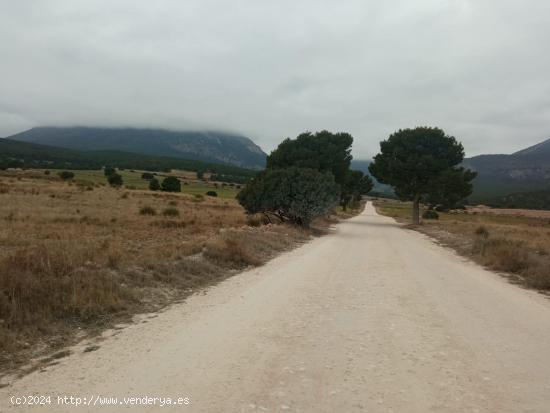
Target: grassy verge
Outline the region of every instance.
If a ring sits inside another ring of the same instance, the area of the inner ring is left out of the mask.
[[[0,176],[0,320],[0,365],[6,370],[15,368],[31,359],[50,361],[52,351],[127,319],[138,313],[154,311],[183,298],[200,288],[213,284],[248,267],[260,265],[275,255],[307,240],[316,230],[307,230],[285,225],[265,225],[261,217],[248,217],[234,199],[214,198],[186,193],[166,193],[72,184],[41,174],[39,178],[24,172],[17,176],[10,172]],[[317,230],[335,221],[323,220]]]
[[[550,220],[544,210],[538,216],[532,211],[517,210],[514,216],[507,211],[474,209],[465,211],[452,211],[448,213],[439,213],[439,220],[423,220],[423,224],[413,228],[428,235],[488,268],[505,274],[513,281],[528,287],[543,290],[550,290]],[[374,203],[379,213],[392,217],[403,223],[410,223],[410,204],[396,201],[379,200]]]

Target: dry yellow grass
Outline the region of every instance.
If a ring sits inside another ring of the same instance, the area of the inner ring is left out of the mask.
[[[213,283],[249,265],[259,265],[278,252],[289,248],[310,236],[311,232],[282,225],[264,225],[258,220],[251,226],[242,208],[233,200],[189,195],[120,190],[104,186],[81,186],[60,181],[55,177],[26,175],[22,177],[10,171],[10,176],[0,175],[0,364],[13,366],[40,348],[47,350],[67,342],[79,327],[88,332],[91,327],[102,328],[123,317],[139,312],[157,309],[188,294],[196,288]],[[155,215],[139,214],[146,208],[156,211]]]
[[[550,290],[550,220],[547,211],[502,210],[482,208],[447,213],[439,213],[440,218],[436,220],[424,220],[422,225],[414,228],[429,235],[491,269],[509,274],[511,280],[532,288]],[[379,200],[375,203],[380,213],[396,218],[401,222],[409,222],[410,204],[395,201]]]

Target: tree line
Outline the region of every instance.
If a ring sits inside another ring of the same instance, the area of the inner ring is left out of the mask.
[[[358,202],[361,196],[369,192],[373,186],[372,180],[360,171],[354,171],[350,169],[353,138],[349,133],[332,133],[325,130],[314,134],[310,132],[302,133],[295,139],[286,139],[268,156],[266,168],[249,181],[245,188],[238,193],[237,199],[247,212],[252,214],[261,213],[270,219],[275,217],[282,221],[287,221],[307,227],[314,218],[326,214],[338,204],[345,209],[353,202]]]
[[[338,204],[344,209],[359,202],[362,195],[368,194],[374,188],[372,179],[360,171],[350,170],[352,137],[348,132],[333,133],[325,130],[317,133],[306,132],[293,139],[287,138],[267,157],[267,168],[254,176],[237,196],[238,201],[249,214],[261,213],[267,216],[305,226],[309,225],[314,218],[326,214]],[[398,199],[412,202],[412,221],[417,225],[420,221],[420,203],[426,203],[432,207],[452,208],[471,194],[473,180],[477,174],[459,166],[465,157],[462,144],[439,128],[418,127],[399,130],[380,143],[380,150],[369,167],[369,171],[379,182],[392,186]]]

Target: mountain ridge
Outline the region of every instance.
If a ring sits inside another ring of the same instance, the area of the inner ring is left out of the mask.
[[[152,171],[168,171],[174,169],[193,171],[208,171],[216,174],[237,177],[238,181],[242,181],[256,174],[254,170],[241,168],[236,166],[218,163],[207,163],[203,161],[171,157],[164,157],[117,151],[82,151],[13,140],[5,138],[0,138],[0,170],[8,168],[33,168],[56,169],[95,170],[110,166],[127,169],[134,169]]]
[[[511,194],[548,190],[550,186],[550,138],[539,143],[510,154],[490,154],[474,156],[463,161],[463,166],[478,172],[478,176],[474,181],[474,191],[470,199],[477,201],[482,201]]]
[[[207,162],[224,163],[246,168],[259,169],[265,166],[266,153],[247,136],[227,132],[209,131],[181,131],[153,128],[112,128],[81,126],[71,127],[48,127],[37,127],[6,137],[12,140],[84,151],[111,150],[136,153],[157,156],[166,156],[198,160]]]

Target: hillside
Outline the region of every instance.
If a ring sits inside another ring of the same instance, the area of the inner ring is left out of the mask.
[[[67,169],[99,169],[107,165],[121,168],[158,171],[176,169],[195,171],[209,171],[219,174],[237,177],[249,177],[253,175],[254,171],[229,165],[208,163],[195,160],[189,160],[171,157],[150,156],[116,151],[91,151],[87,152],[11,140],[6,138],[0,140],[0,168],[13,167]]]
[[[203,161],[213,163],[224,163],[246,168],[259,169],[265,166],[266,154],[249,138],[239,135],[220,132],[198,131],[175,131],[156,129],[115,128],[71,127],[38,127],[7,137],[13,140],[84,151],[119,151],[166,157],[175,157]]]
[[[516,208],[529,209],[550,210],[550,189],[548,190],[519,193],[511,194],[495,198],[491,200],[487,203],[491,206],[502,208]]]
[[[550,139],[509,155],[482,155],[465,159],[464,166],[478,172],[478,176],[474,182],[474,192],[470,198],[471,201],[480,202],[511,194],[545,190],[550,189]]]

